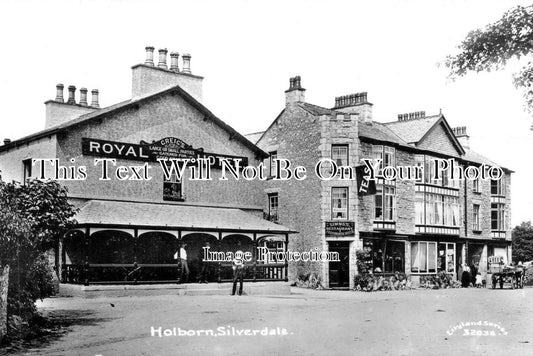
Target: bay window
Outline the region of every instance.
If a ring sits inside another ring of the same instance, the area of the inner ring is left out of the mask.
[[[375,197],[374,196],[375,208],[374,219],[381,221],[395,221],[395,187],[387,185],[378,185]]]

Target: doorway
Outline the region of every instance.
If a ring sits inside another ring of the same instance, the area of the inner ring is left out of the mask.
[[[334,242],[328,242],[329,252],[337,252],[339,256],[339,261],[329,261],[329,288],[349,288],[349,248],[350,242],[346,241],[336,241]]]

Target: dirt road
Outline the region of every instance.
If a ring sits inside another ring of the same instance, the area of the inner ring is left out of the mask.
[[[43,312],[53,317],[69,318],[72,323],[64,335],[38,348],[17,353],[20,355],[281,355],[522,355],[533,354],[533,287],[522,290],[459,289],[364,293],[360,292],[316,291],[295,288],[292,295],[267,297],[249,296],[236,297],[226,296],[154,296],[86,299],[72,298],[54,298],[46,300],[38,306]]]

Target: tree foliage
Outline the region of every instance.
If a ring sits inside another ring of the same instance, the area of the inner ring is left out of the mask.
[[[513,229],[512,236],[512,247],[513,261],[520,261],[524,262],[533,260],[533,227],[530,220],[529,222],[522,222],[521,225],[517,226]]]
[[[52,270],[45,252],[56,246],[61,235],[76,222],[72,219],[75,213],[73,206],[67,201],[67,189],[52,181],[44,182],[36,180],[30,181],[25,185],[14,183],[5,183],[0,178],[0,266],[10,265],[8,296],[8,314],[11,319],[16,315],[19,320],[28,320],[35,314],[35,301],[50,294]]]
[[[459,53],[453,56],[448,56],[445,62],[450,71],[450,77],[453,79],[466,74],[471,71],[475,72],[497,70],[505,67],[509,60],[526,58],[530,59],[520,72],[514,74],[514,85],[523,90],[527,110],[533,114],[533,63],[530,58],[533,51],[533,5],[524,6],[518,6],[509,10],[497,21],[487,26],[483,29],[477,29],[469,33],[459,47]]]

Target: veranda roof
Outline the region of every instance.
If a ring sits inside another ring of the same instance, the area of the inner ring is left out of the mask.
[[[142,228],[157,228],[186,229],[190,230],[203,229],[211,231],[231,231],[285,233],[293,233],[297,232],[286,227],[255,216],[239,209],[168,204],[94,200],[90,200],[82,206],[75,218],[82,225],[127,226],[131,228],[137,227]]]

